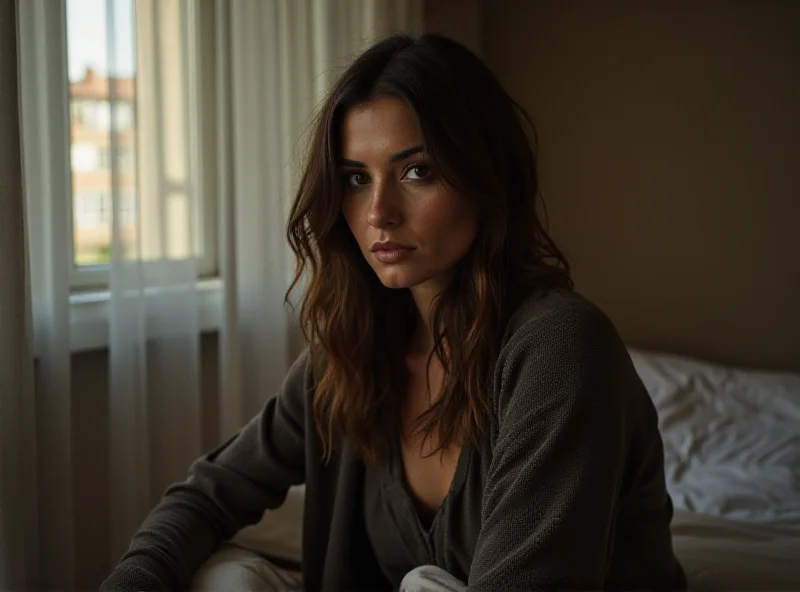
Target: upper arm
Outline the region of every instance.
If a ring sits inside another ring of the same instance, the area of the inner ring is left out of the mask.
[[[624,377],[630,362],[626,350],[609,320],[595,308],[581,307],[531,321],[518,330],[506,346],[500,361],[495,403],[497,433],[482,506],[482,524],[469,579],[470,589],[602,588],[625,456]]]
[[[187,482],[176,487],[201,488],[231,518],[237,530],[244,525],[257,521],[265,509],[278,507],[282,503],[289,487],[303,482],[305,477],[305,400],[313,385],[307,356],[304,352],[291,367],[278,393],[267,401],[259,415],[255,417],[232,438],[193,464]]]

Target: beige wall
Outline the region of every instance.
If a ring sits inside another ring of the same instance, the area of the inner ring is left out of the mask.
[[[552,233],[572,258],[578,288],[607,311],[631,344],[689,354],[730,363],[800,370],[800,149],[800,2],[751,0],[629,2],[605,0],[533,1],[494,0],[483,5],[483,55],[509,91],[533,115],[540,140],[541,185],[550,212]]]
[[[483,15],[484,3],[480,0],[425,0],[425,31],[447,36],[460,42],[478,55],[482,55]]]

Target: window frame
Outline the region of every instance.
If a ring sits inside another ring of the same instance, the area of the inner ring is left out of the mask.
[[[214,42],[213,3],[192,1],[188,3],[189,51],[191,101],[189,114],[194,139],[191,158],[198,197],[195,224],[196,247],[199,253],[197,260],[198,281],[216,279],[219,275],[218,254],[216,160],[214,131],[215,127],[216,95],[214,88]],[[35,106],[35,116],[40,119],[38,125],[55,130],[66,130],[66,143],[60,150],[60,142],[47,146],[52,159],[56,159],[66,170],[63,188],[55,179],[51,179],[50,199],[66,199],[63,223],[67,226],[69,239],[65,248],[69,264],[69,284],[71,293],[108,292],[110,276],[108,264],[88,265],[75,265],[75,208],[73,188],[71,115],[73,110],[70,91],[68,52],[67,0],[48,0],[38,5],[37,10],[51,13],[47,16],[57,21],[58,34],[49,43],[37,45],[35,50],[31,49],[24,63],[28,65],[28,80],[35,80],[36,91],[54,93],[63,98],[63,104],[55,109],[53,103]],[[20,15],[20,32],[36,30],[36,22],[26,22],[36,11],[23,11]],[[136,108],[134,103],[132,117],[136,123]],[[108,131],[112,133],[113,120]],[[54,76],[56,69],[61,70]]]
[[[69,85],[66,38],[67,17],[65,0],[24,0],[17,11],[18,52],[21,104],[21,130],[23,138],[26,193],[27,224],[31,273],[41,285],[47,285],[46,294],[32,295],[36,308],[37,298],[60,299],[53,306],[69,306],[68,323],[69,347],[72,352],[99,350],[108,346],[110,297],[107,273],[86,273],[79,284],[73,283],[74,257],[72,174]],[[223,284],[218,272],[217,246],[218,176],[216,125],[217,94],[215,84],[216,62],[214,2],[196,2],[199,26],[196,32],[202,42],[196,45],[208,66],[200,69],[204,100],[201,107],[200,133],[202,137],[201,184],[198,190],[203,192],[202,224],[206,248],[199,266],[197,289],[199,298],[199,329],[204,332],[220,330],[223,320]]]

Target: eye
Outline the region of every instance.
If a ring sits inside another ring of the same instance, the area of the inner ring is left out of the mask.
[[[410,180],[424,180],[428,178],[431,174],[430,169],[427,165],[421,164],[410,164],[406,169],[404,177]]]
[[[344,183],[347,187],[354,188],[358,188],[363,186],[369,183],[369,176],[365,173],[358,171],[351,171],[344,174]]]

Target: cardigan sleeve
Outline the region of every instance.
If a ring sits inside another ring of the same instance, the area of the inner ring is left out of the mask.
[[[278,394],[267,401],[261,413],[247,424],[238,434],[193,464],[186,481],[170,487],[135,535],[129,549],[100,589],[109,591],[174,590],[187,590],[195,572],[221,542],[232,537],[239,529],[260,519],[265,509],[275,509],[283,503],[289,487],[303,482],[305,475],[304,416],[305,398],[313,383],[307,355],[303,353],[292,366]]]
[[[603,589],[616,508],[626,455],[625,414],[625,391],[631,364],[625,347],[609,319],[593,306],[586,304],[548,310],[540,316],[529,319],[514,332],[502,350],[495,375],[494,424],[493,429],[494,451],[483,499],[480,532],[469,576],[468,590]]]

